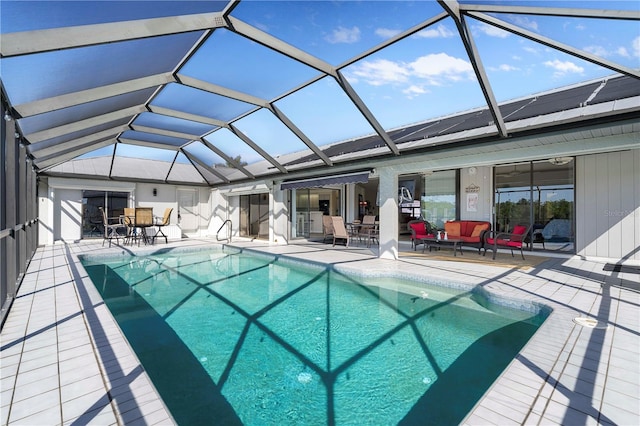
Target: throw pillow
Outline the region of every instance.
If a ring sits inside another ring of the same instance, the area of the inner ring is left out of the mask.
[[[482,231],[486,230],[489,227],[485,224],[480,224],[475,226],[472,232],[471,237],[478,237],[481,235]]]
[[[444,225],[445,232],[447,232],[448,236],[451,237],[455,237],[460,236],[460,222],[446,222]]]

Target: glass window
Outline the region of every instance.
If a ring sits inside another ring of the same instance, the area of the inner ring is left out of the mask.
[[[516,225],[531,225],[532,229],[527,241],[533,249],[540,249],[574,252],[574,163],[571,157],[551,160],[500,166],[495,167],[495,218],[494,229],[500,232],[511,232]]]
[[[265,193],[253,194],[240,196],[240,236],[245,237],[261,239],[268,239],[269,235],[269,194]]]
[[[457,170],[448,170],[429,173],[424,176],[424,192],[420,199],[421,201],[420,205],[423,218],[439,229],[444,229],[444,222],[457,219],[458,204],[457,187]]]
[[[128,206],[129,192],[123,192],[99,191],[91,190],[84,190],[82,201],[82,238],[102,238],[104,235],[104,220],[100,208],[104,208],[108,218],[118,218],[124,214],[124,208]]]
[[[311,188],[307,189],[300,189],[291,191],[295,201],[292,209],[293,219],[292,224],[293,230],[292,237],[317,238],[324,238],[323,231],[323,221],[322,216],[337,216],[342,214],[341,190],[333,188]]]

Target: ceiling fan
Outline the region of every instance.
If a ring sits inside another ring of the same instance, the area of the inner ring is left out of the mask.
[[[513,170],[506,172],[500,173],[496,173],[496,176],[501,177],[513,177],[519,175],[524,172],[522,172],[517,170],[517,166],[515,164],[513,167]]]
[[[554,157],[556,158],[551,158],[547,161],[550,163],[554,165],[564,165],[572,161],[574,159],[571,157]]]

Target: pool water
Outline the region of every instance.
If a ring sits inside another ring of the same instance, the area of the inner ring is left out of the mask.
[[[489,302],[479,292],[452,289],[390,278],[357,278],[324,267],[230,250],[187,253],[167,253],[142,257],[130,256],[99,260],[83,259],[83,264],[178,424],[316,425],[337,424],[458,424],[543,322],[546,315],[507,308]]]

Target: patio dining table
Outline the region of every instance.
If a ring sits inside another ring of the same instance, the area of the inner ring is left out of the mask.
[[[150,243],[151,238],[148,234],[148,228],[156,227],[153,217],[153,209],[150,207],[139,207],[132,209],[134,214],[126,214],[122,216],[123,224],[127,227],[128,231],[127,237],[133,245],[133,241],[137,240],[139,246],[140,240],[144,241],[145,245]]]
[[[378,242],[379,230],[379,223],[370,224],[372,223],[351,222],[346,224],[349,233],[351,234],[352,238],[366,239],[367,247],[370,247],[372,241]]]

